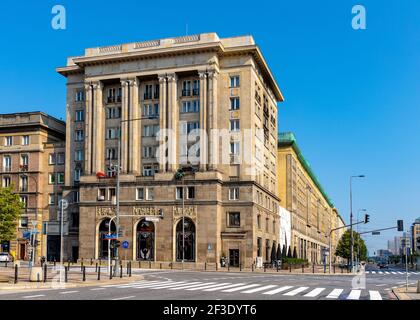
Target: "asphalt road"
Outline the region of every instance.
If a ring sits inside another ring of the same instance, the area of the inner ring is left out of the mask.
[[[0,293],[0,300],[142,300],[282,300],[384,300],[395,299],[392,288],[406,285],[404,270],[398,269],[381,269],[369,268],[365,274],[357,277],[336,275],[286,274],[277,274],[218,272],[183,271],[171,270],[145,270],[133,269],[134,274],[142,273],[145,280],[120,284],[102,285],[54,290],[36,290],[10,294]],[[409,276],[409,283],[413,283],[420,279],[420,272],[410,271]]]

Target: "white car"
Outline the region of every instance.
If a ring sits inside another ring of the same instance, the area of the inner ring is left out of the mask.
[[[13,262],[13,258],[9,253],[5,252],[0,252],[0,262]]]

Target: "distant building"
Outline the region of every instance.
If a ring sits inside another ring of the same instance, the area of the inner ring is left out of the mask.
[[[412,243],[413,253],[415,252],[418,254],[420,254],[420,217],[416,219],[411,228],[412,239]]]
[[[387,260],[389,257],[390,256],[394,254],[390,251],[386,249],[380,249],[378,250],[377,251],[377,256],[381,259]]]

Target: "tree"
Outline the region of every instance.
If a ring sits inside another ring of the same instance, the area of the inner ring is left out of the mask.
[[[12,190],[12,186],[7,188],[0,188],[0,243],[6,241],[12,240],[16,238],[16,233],[19,219],[21,211],[23,208],[23,203],[21,202],[18,194],[14,194]]]
[[[287,256],[287,251],[285,243],[283,246],[282,253],[282,258],[286,258]]]
[[[296,247],[294,247],[293,254],[293,258],[297,259],[297,251]]]
[[[345,259],[349,262],[351,258],[351,250],[350,252],[351,243],[350,230],[347,230],[342,236],[338,243],[338,244],[334,255]],[[353,251],[354,257],[356,257],[359,251],[359,260],[367,260],[367,249],[364,241],[356,231],[353,231],[354,244]]]

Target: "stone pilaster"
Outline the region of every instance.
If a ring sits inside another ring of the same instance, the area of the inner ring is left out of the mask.
[[[159,125],[161,130],[167,129],[168,127],[167,122],[168,118],[167,103],[167,82],[166,75],[160,75],[158,76],[159,80]],[[159,172],[166,172],[166,167],[165,154],[164,152],[160,152],[158,162],[159,160]],[[162,145],[166,142],[161,142]]]
[[[129,141],[129,172],[131,173],[138,174],[141,170],[141,149],[141,137],[140,132],[142,117],[141,109],[139,105],[139,82],[137,78],[129,80],[130,90],[130,111],[131,119],[138,119],[131,122],[130,134]]]
[[[93,126],[92,131],[93,135],[92,142],[92,162],[93,166],[92,169],[92,173],[94,174],[99,171],[104,171],[104,161],[105,153],[104,149],[105,139],[105,121],[104,117],[103,96],[103,83],[99,81],[94,84],[94,101],[93,106],[94,110],[94,116],[92,124]]]
[[[207,131],[207,98],[208,94],[207,89],[207,73],[202,71],[199,72],[200,84],[200,130],[201,134],[200,139],[200,171],[206,171],[208,162],[208,150],[206,133]]]
[[[177,99],[177,74],[167,74],[168,88],[168,95],[167,99],[168,103],[167,107],[168,119],[168,129],[172,130],[169,140],[168,147],[168,159],[169,163],[168,168],[169,171],[176,171],[178,168],[178,163],[177,144],[178,140],[179,124],[179,113]]]
[[[129,98],[129,80],[123,79],[125,80],[121,80],[122,93],[121,118],[121,135],[120,139],[121,143],[121,158],[120,162],[121,166],[121,172],[126,174],[129,170],[129,160],[128,156],[130,151],[129,150],[129,133],[131,124],[128,120],[130,117],[130,112],[129,107],[130,103]]]
[[[209,163],[208,170],[214,170],[216,166],[215,159],[218,159],[218,145],[216,140],[215,142],[211,130],[214,129],[218,130],[217,119],[218,121],[217,112],[218,108],[217,103],[217,87],[218,73],[215,71],[209,71],[208,74],[208,109],[208,117],[207,121],[208,125],[207,133],[208,137],[208,159]]]
[[[84,175],[88,175],[92,174],[92,133],[93,123],[92,123],[94,96],[94,84],[86,83],[85,86],[85,97],[86,97],[85,101],[86,105],[85,112],[85,125],[84,134],[85,156]]]

